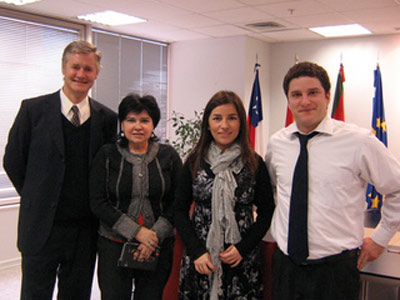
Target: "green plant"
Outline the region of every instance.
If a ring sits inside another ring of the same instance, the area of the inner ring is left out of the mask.
[[[175,140],[171,141],[167,139],[167,143],[171,144],[183,159],[184,159],[196,144],[200,136],[202,116],[203,116],[203,112],[194,111],[194,117],[188,120],[181,112],[172,111],[171,117],[168,121],[172,121],[172,126],[175,130]]]

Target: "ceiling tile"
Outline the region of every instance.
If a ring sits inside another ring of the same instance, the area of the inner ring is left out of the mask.
[[[354,11],[342,12],[343,15],[357,22],[363,22],[386,21],[398,21],[400,27],[400,5],[395,7],[388,8],[366,9],[358,10]]]
[[[97,0],[95,1],[97,6],[103,7],[106,9],[110,9],[111,6],[113,10],[123,10],[127,8],[125,7],[139,5],[145,3],[156,3],[156,0]],[[93,5],[93,0],[77,0],[81,3],[90,4],[88,5]],[[45,2],[51,2],[46,0],[41,0]],[[73,1],[68,1],[71,2]]]
[[[167,3],[174,6],[186,9],[191,11],[200,13],[213,11],[230,9],[244,6],[244,4],[238,1],[234,0],[200,0],[202,1],[196,0],[159,0],[162,2]]]
[[[221,26],[217,26],[202,28],[195,29],[197,32],[208,35],[214,37],[234,36],[237,35],[245,35],[249,33],[249,31],[232,25],[219,25]]]
[[[269,37],[268,37],[260,33],[252,33],[250,34],[249,35],[249,36],[254,38],[268,42],[274,43],[279,41],[273,38]]]
[[[170,25],[166,25],[165,23],[153,21],[150,21],[143,23],[129,24],[117,26],[113,26],[116,27],[127,29],[128,28],[140,31],[143,30],[149,30],[165,32],[169,32],[179,30],[179,28],[175,26]]]
[[[375,34],[400,34],[400,23],[398,20],[392,21],[384,20],[380,20],[380,21],[360,22],[360,26],[361,25],[368,29]]]
[[[47,16],[51,16],[63,18],[72,18],[75,20],[78,15],[99,11],[103,11],[103,8],[95,3],[90,4],[77,1],[71,0],[68,5],[59,5],[59,2],[52,0],[45,0],[33,3],[19,7],[17,9],[22,11],[31,12],[38,14]],[[15,9],[16,7],[13,5],[2,5],[2,7],[10,8]]]
[[[292,23],[302,27],[326,26],[341,25],[349,24],[353,23],[352,20],[338,13],[331,13],[327,14],[323,14],[307,16],[295,16],[286,18],[286,20]]]
[[[140,17],[145,18],[149,20],[160,21],[168,20],[172,18],[190,14],[192,13],[188,10],[179,8],[166,4],[158,2],[152,3],[146,2],[140,3],[142,4],[132,6],[128,6],[124,11],[130,14]]]
[[[210,38],[210,36],[208,35],[203,34],[187,30],[177,30],[179,31],[174,31],[163,34],[163,36],[166,40],[171,42],[178,41],[190,40],[203,39]]]
[[[215,11],[217,12],[204,13],[208,16],[224,22],[233,24],[246,22],[250,23],[256,21],[267,21],[272,17],[266,13],[251,7],[246,7],[242,8],[227,10]]]
[[[321,36],[310,31],[306,29],[297,29],[293,30],[286,30],[267,33],[263,33],[264,36],[274,39],[278,41],[294,41],[305,40],[322,39],[322,36]]]
[[[317,0],[320,2],[327,5],[333,9],[339,12],[353,10],[366,9],[371,8],[392,7],[396,6],[396,4],[394,0],[350,0],[352,1],[346,0]]]
[[[172,18],[168,20],[165,20],[165,22],[182,28],[189,28],[208,27],[222,24],[222,22],[199,14],[188,14],[190,15],[185,15],[181,16],[178,18]]]
[[[162,23],[152,21],[148,21],[150,22],[144,23],[130,24],[117,26],[113,26],[113,28],[110,26],[95,26],[104,30],[110,30],[145,38],[154,39],[161,41],[169,41],[164,39],[164,35],[167,35],[168,33],[180,30],[178,27],[166,25]]]
[[[266,12],[274,16],[279,17],[284,17],[299,16],[319,14],[334,12],[334,10],[325,5],[314,0],[301,0],[297,1],[291,1],[266,5],[261,5],[256,7],[256,8]]]
[[[238,0],[238,1],[247,5],[261,5],[266,4],[279,3],[291,1],[289,0]],[[299,0],[291,0],[293,2],[294,1],[301,1]]]

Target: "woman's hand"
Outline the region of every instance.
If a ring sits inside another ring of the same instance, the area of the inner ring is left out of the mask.
[[[133,257],[136,260],[142,262],[146,260],[150,257],[154,250],[151,249],[153,248],[148,247],[142,243],[138,246],[137,251],[134,252]]]
[[[225,263],[230,265],[232,268],[237,266],[242,260],[243,259],[241,255],[237,249],[234,245],[230,245],[225,251],[220,253],[220,260]]]
[[[151,249],[153,250],[151,252],[155,251],[158,246],[158,242],[159,242],[156,232],[145,227],[141,227],[137,234],[136,233],[135,239],[145,246]]]
[[[194,261],[195,268],[198,273],[208,275],[210,274],[218,268],[212,263],[212,262],[210,254],[207,252],[206,252]]]

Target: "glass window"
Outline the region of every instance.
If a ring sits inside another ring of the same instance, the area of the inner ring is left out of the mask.
[[[20,107],[21,100],[53,92],[60,88],[63,82],[61,71],[61,63],[62,51],[68,43],[79,38],[79,30],[60,27],[2,16],[0,16],[0,107],[1,114],[0,123],[0,205],[4,205],[18,202],[19,198],[7,176],[4,170],[2,160],[9,130]]]
[[[82,37],[85,31],[83,25],[31,16],[27,14],[4,14],[0,9],[0,86],[0,110],[1,114],[0,123],[0,206],[19,202],[19,197],[8,178],[3,168],[2,161],[9,131],[20,106],[21,100],[53,92],[59,89],[63,83],[63,79],[61,71],[61,59],[63,50],[67,44]],[[163,141],[166,137],[167,93],[167,66],[168,44],[97,30],[92,30],[93,40],[102,53],[102,69],[92,91],[93,98],[117,111],[120,100],[129,93],[137,93],[141,95],[150,94],[156,98],[161,111],[161,120],[155,131],[156,135]]]
[[[116,111],[121,100],[129,93],[136,93],[140,95],[151,95],[155,97],[161,110],[161,119],[155,131],[156,135],[163,141],[166,137],[167,94],[167,65],[168,45],[166,44],[97,30],[93,30],[93,41],[103,54],[102,61],[102,69],[96,82],[93,88],[93,97]]]

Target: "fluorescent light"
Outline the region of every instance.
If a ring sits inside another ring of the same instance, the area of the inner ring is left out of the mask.
[[[319,34],[325,37],[335,37],[346,36],[361,35],[372,34],[369,30],[362,26],[358,24],[351,24],[347,25],[330,26],[318,27],[312,27],[308,29]]]
[[[4,2],[8,4],[21,5],[23,5],[36,2],[41,1],[42,0],[0,0],[0,2]]]
[[[106,11],[89,14],[78,16],[79,19],[87,20],[88,21],[102,24],[107,25],[116,25],[131,24],[136,23],[147,22],[147,20],[137,17],[109,10]]]

